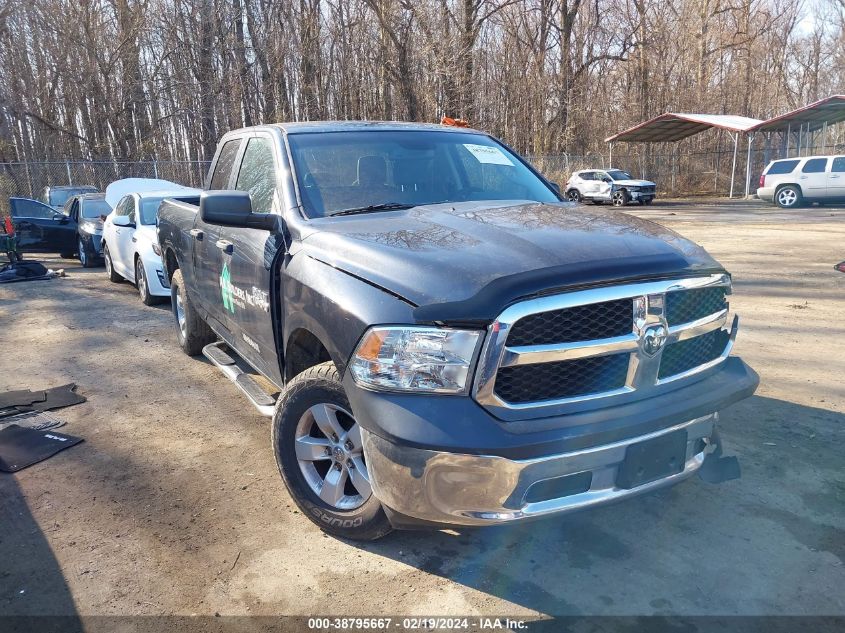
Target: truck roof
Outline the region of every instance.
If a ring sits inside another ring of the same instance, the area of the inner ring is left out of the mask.
[[[374,130],[398,130],[439,131],[460,132],[478,134],[485,133],[471,128],[464,128],[433,123],[424,123],[389,121],[310,121],[306,122],[276,123],[247,129],[257,129],[271,127],[281,129],[284,133],[291,134],[323,132],[355,131]]]

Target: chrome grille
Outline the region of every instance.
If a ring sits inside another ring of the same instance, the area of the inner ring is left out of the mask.
[[[473,392],[476,399],[503,419],[519,419],[525,410],[536,417],[575,410],[572,405],[588,400],[611,397],[621,401],[637,392],[662,390],[665,384],[704,370],[728,356],[736,329],[735,318],[730,331],[726,330],[728,315],[726,295],[730,293],[730,278],[720,274],[704,277],[613,286],[533,299],[510,307],[492,324],[482,352]]]

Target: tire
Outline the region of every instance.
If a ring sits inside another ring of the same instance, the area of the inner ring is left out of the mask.
[[[579,203],[583,201],[583,197],[577,189],[570,189],[566,194],[567,201]]]
[[[159,302],[159,298],[151,295],[142,260],[140,257],[136,256],[135,261],[135,272],[136,288],[138,289],[140,297],[143,303],[148,306],[151,306]]]
[[[73,259],[75,254],[75,253],[71,251],[70,252],[64,251],[66,252],[60,252],[59,254],[62,259]]]
[[[803,205],[803,199],[801,189],[796,185],[787,185],[780,188],[775,192],[774,201],[780,208],[789,209],[797,208]]]
[[[118,283],[123,281],[123,277],[115,272],[113,265],[112,259],[110,253],[106,244],[103,244],[103,256],[105,268],[108,275],[110,281],[114,283]]]
[[[393,530],[380,503],[372,492],[360,442],[360,434],[335,365],[331,362],[326,362],[301,372],[289,383],[277,402],[272,427],[272,442],[278,468],[288,492],[302,512],[325,532],[346,539],[372,542]]]
[[[613,192],[612,196],[612,200],[613,206],[618,207],[624,207],[629,203],[630,199],[626,190],[623,189]]]
[[[81,264],[83,268],[89,268],[94,267],[95,263],[95,259],[87,250],[81,237],[80,237],[78,241],[78,256]]]
[[[181,271],[177,269],[171,280],[171,296],[172,310],[176,326],[177,338],[179,344],[184,353],[190,356],[198,356],[207,344],[214,342],[217,338],[213,331],[195,310],[189,300]]]
[[[648,198],[643,201],[645,205],[652,205],[654,199],[652,198]]]

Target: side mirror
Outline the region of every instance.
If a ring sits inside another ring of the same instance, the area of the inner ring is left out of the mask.
[[[116,226],[123,227],[134,227],[135,225],[129,218],[129,216],[121,215],[114,215],[112,219],[112,224]]]
[[[266,230],[273,230],[276,226],[277,216],[273,214],[257,214],[252,212],[251,198],[248,192],[240,191],[220,190],[220,191],[204,191],[200,197],[199,211],[202,221],[208,224]]]
[[[53,220],[56,221],[61,224],[67,224],[70,218],[62,213],[57,213],[53,216]]]
[[[601,180],[606,183],[612,183],[613,181],[609,177],[605,177]]]

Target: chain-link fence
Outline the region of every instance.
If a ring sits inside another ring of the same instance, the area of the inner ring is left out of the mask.
[[[14,162],[0,163],[0,217],[8,212],[8,198],[13,196],[31,198],[40,198],[45,187],[65,185],[92,185],[103,192],[107,185],[116,180],[130,177],[157,178],[171,181],[183,185],[201,187],[209,165],[208,161],[147,161],[125,162],[73,161],[46,161],[44,162]]]
[[[733,148],[717,151],[671,151],[667,153],[654,153],[651,146],[641,145],[636,152],[622,153],[618,151],[580,155],[562,153],[528,156],[529,160],[549,179],[564,185],[574,171],[582,169],[599,169],[613,167],[628,171],[633,177],[647,179],[657,183],[658,194],[664,196],[714,195],[725,196],[730,192],[734,155]],[[209,165],[208,161],[152,161],[130,162],[46,161],[0,163],[0,217],[8,212],[8,197],[13,196],[39,198],[46,186],[69,185],[93,185],[101,191],[114,180],[130,177],[160,178],[188,186],[201,187]],[[770,149],[753,149],[750,158],[750,194],[756,190],[759,176],[768,161],[781,156]],[[736,157],[733,190],[735,197],[745,194],[747,153],[741,141]],[[841,145],[824,147],[825,153],[844,153],[845,147]]]

